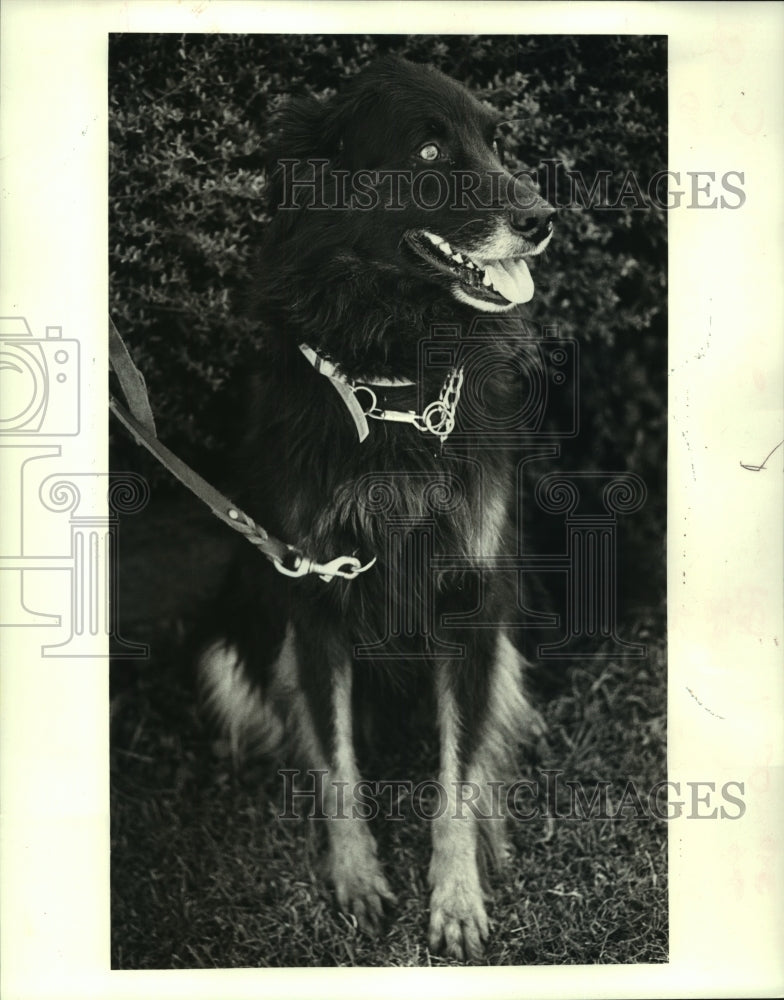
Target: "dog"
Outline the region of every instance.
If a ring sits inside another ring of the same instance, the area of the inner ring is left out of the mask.
[[[295,100],[283,110],[268,188],[274,210],[260,253],[249,308],[260,343],[233,498],[252,518],[313,562],[316,572],[295,576],[304,565],[298,555],[289,566],[269,564],[243,542],[218,605],[218,626],[201,648],[199,671],[206,704],[223,724],[237,753],[250,746],[272,753],[292,745],[305,771],[321,775],[319,805],[326,816],[348,816],[328,823],[327,874],[341,908],[372,934],[394,899],[360,802],[357,744],[376,732],[366,707],[381,699],[381,715],[391,715],[392,693],[424,704],[423,685],[432,699],[443,801],[433,818],[428,947],[458,959],[480,959],[490,929],[485,904],[484,858],[502,862],[506,849],[504,824],[491,807],[492,792],[510,773],[517,746],[538,723],[523,693],[523,660],[509,635],[514,603],[499,573],[486,573],[478,596],[476,568],[508,546],[514,466],[511,448],[485,432],[519,403],[511,359],[528,333],[517,308],[535,294],[529,264],[551,241],[555,211],[526,179],[505,169],[498,143],[498,117],[461,85],[433,68],[388,56],[356,75],[335,98]],[[477,317],[494,316],[493,333],[466,359],[460,348]],[[423,360],[423,346],[433,341],[436,361]]]

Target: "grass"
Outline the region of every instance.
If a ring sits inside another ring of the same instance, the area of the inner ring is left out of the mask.
[[[125,638],[148,641],[152,654],[145,660],[120,662],[113,668],[112,727],[112,967],[138,969],[327,966],[407,966],[456,964],[428,953],[426,945],[429,829],[403,802],[404,822],[376,822],[379,852],[399,902],[381,937],[371,940],[336,910],[319,874],[321,836],[316,822],[277,820],[283,782],[273,770],[256,763],[239,772],[199,717],[190,670],[182,655],[182,639],[188,623],[186,609],[221,564],[225,532],[176,503],[126,521],[122,526],[121,622]],[[492,879],[492,930],[485,961],[491,965],[629,963],[667,962],[667,823],[628,808],[620,819],[560,819],[545,815],[514,824],[512,866]],[[616,804],[630,780],[641,793],[666,776],[666,671],[661,619],[642,615],[623,637],[649,644],[646,660],[576,660],[548,676],[549,697],[537,703],[549,727],[534,760],[521,761],[520,777],[542,779],[544,770],[560,769],[563,781],[610,782],[610,801]],[[428,752],[413,753],[424,778]],[[565,813],[569,797],[562,785],[557,813]]]

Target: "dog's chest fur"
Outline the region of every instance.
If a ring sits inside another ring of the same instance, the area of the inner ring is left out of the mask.
[[[360,442],[343,401],[323,377],[317,376],[295,386],[289,381],[285,402],[278,408],[275,439],[259,445],[255,454],[268,457],[267,469],[254,478],[267,484],[265,506],[272,505],[283,536],[319,560],[355,550],[361,560],[374,555],[382,560],[391,529],[425,531],[430,535],[433,556],[463,557],[466,563],[499,554],[509,510],[511,486],[509,460],[505,450],[464,432],[459,405],[456,432],[443,445],[436,436],[410,426],[371,420],[367,440]]]

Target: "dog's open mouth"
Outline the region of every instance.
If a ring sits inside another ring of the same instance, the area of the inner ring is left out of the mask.
[[[508,308],[514,305],[530,301],[534,293],[534,284],[523,256],[494,260],[484,260],[470,257],[465,250],[455,249],[443,238],[427,230],[416,230],[405,233],[406,243],[421,257],[458,282],[459,297],[498,308]]]

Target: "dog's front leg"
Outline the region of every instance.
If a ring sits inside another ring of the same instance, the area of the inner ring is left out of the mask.
[[[329,684],[305,690],[308,717],[304,742],[312,768],[326,771],[323,786],[323,807],[327,817],[328,840],[327,878],[333,884],[340,908],[354,915],[360,928],[369,933],[378,931],[385,903],[393,902],[394,898],[377,858],[377,845],[357,805],[356,794],[360,777],[354,750],[352,708],[352,686],[353,668],[349,657],[337,654],[329,658],[320,677],[329,677]],[[325,697],[329,702],[329,711],[323,701]]]
[[[482,846],[495,864],[503,864],[507,851],[504,813],[493,795],[510,775],[515,759],[515,749],[523,734],[539,732],[542,721],[525,700],[522,685],[522,659],[506,635],[480,630],[466,643],[470,654],[465,660],[437,662],[435,672],[441,759],[440,782],[443,789],[441,805],[447,804],[433,824],[433,852],[429,875],[432,889],[429,943],[431,950],[442,950],[457,958],[480,959],[488,929],[478,862],[480,822],[482,826]]]
[[[465,783],[469,773],[463,758],[465,750],[464,734],[465,718],[460,706],[462,665],[443,660],[436,664],[435,679],[439,726],[441,807],[432,827],[433,845],[429,876],[431,899],[429,946],[432,951],[444,951],[452,957],[477,959],[481,957],[484,942],[489,930],[478,864],[478,819],[464,801]]]
[[[355,756],[353,737],[352,694],[353,667],[347,657],[333,671],[331,696],[333,728],[332,758],[326,789],[329,838],[329,878],[333,882],[340,907],[354,914],[361,928],[369,932],[376,931],[383,912],[383,902],[392,902],[394,898],[377,858],[377,846],[365,820],[356,815],[356,792],[360,778]],[[343,809],[338,813],[338,796],[343,788]]]

